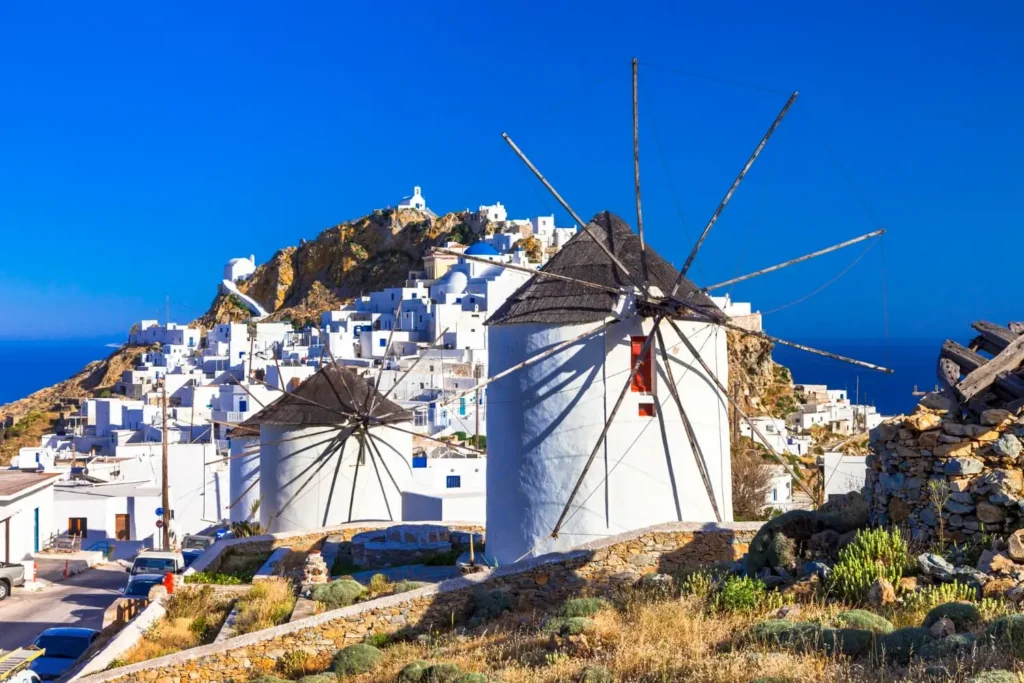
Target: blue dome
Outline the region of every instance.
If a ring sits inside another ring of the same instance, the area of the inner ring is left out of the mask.
[[[489,256],[500,256],[500,253],[491,244],[484,242],[477,242],[469,247],[464,253],[471,256],[478,256],[482,257]]]

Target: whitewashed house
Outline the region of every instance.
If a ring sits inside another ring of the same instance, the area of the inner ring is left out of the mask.
[[[256,270],[255,257],[253,254],[248,257],[234,258],[228,261],[224,268],[223,279],[232,282],[236,282],[240,280],[248,279]]]
[[[14,470],[0,470],[0,560],[14,563],[29,559],[32,554],[43,549],[52,535],[58,531],[53,513],[54,501],[54,487],[61,475],[57,473],[39,473]]]

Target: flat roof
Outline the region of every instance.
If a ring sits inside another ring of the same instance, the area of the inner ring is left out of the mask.
[[[8,499],[27,493],[48,483],[54,483],[55,479],[61,477],[63,473],[46,473],[24,472],[17,470],[0,470],[0,501]]]

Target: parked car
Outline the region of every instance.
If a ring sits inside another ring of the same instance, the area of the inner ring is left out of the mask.
[[[24,670],[17,671],[10,680],[9,683],[42,683],[40,677],[34,672],[28,669],[22,669]]]
[[[174,573],[179,574],[185,569],[185,561],[181,552],[163,551],[142,551],[135,559],[131,568],[125,570],[133,575],[142,574],[159,574]]]
[[[162,585],[166,575],[164,574],[139,574],[131,576],[126,586],[122,590],[125,597],[143,599],[148,598],[150,590],[153,586]]]
[[[217,539],[213,536],[199,535],[186,535],[182,543],[182,553],[186,567],[190,566],[203,552],[215,543]]]
[[[25,584],[24,566],[19,564],[0,562],[0,602],[11,594],[13,587],[19,587]]]
[[[37,674],[44,681],[57,679],[73,667],[99,635],[99,631],[92,629],[72,627],[55,627],[43,631],[33,643],[33,647],[44,649],[44,654],[31,662],[29,669]]]

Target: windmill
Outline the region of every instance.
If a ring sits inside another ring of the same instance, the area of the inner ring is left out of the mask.
[[[881,235],[882,229],[727,281],[699,288],[686,275],[725,207],[798,96],[793,92],[719,203],[679,272],[653,251],[645,240],[640,187],[637,62],[633,59],[633,119],[636,234],[620,218],[604,212],[585,222],[506,133],[503,139],[582,229],[539,271],[492,261],[487,264],[526,272],[532,276],[489,320],[492,376],[441,401],[448,404],[490,386],[488,432],[488,553],[504,564],[529,556],[572,547],[586,540],[663,521],[726,521],[731,518],[728,434],[728,410],[733,409],[764,445],[770,443],[726,388],[725,330],[889,374],[891,369],[736,326],[709,300],[708,291],[770,273]],[[361,404],[328,407],[338,418],[320,444],[328,444],[301,473],[322,470],[337,455],[336,472],[346,457],[336,444],[355,434],[363,451],[381,456],[376,446],[384,431],[412,432],[394,421],[403,411],[377,392],[381,368]],[[768,446],[772,455],[813,498],[813,494],[787,460]],[[304,398],[308,406],[323,405],[324,395]],[[438,249],[469,261],[484,259]],[[420,354],[395,385],[425,357]],[[357,477],[350,478],[354,498]]]

